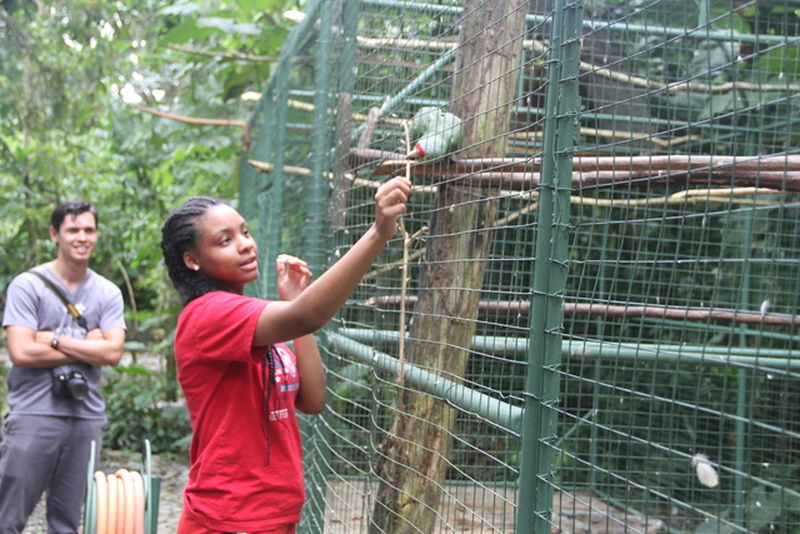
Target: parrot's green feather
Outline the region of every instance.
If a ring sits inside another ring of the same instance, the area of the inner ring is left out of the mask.
[[[430,106],[426,106],[419,109],[412,119],[409,128],[409,135],[412,140],[416,140],[423,136],[428,129],[431,122],[434,118],[434,116],[442,113],[438,108]]]
[[[409,135],[415,146],[420,145],[425,153],[424,161],[428,161],[446,156],[460,149],[463,139],[463,128],[461,119],[453,114],[431,106],[426,106],[419,109],[412,119],[409,129]]]

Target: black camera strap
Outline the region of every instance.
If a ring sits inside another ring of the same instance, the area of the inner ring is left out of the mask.
[[[33,270],[29,270],[28,272],[35,275],[42,280],[49,289],[60,299],[67,309],[69,314],[75,319],[79,326],[88,331],[86,320],[69,299],[63,291],[52,281],[47,277]]]

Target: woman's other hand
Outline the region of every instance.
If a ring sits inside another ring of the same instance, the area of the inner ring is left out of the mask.
[[[276,259],[277,280],[278,292],[279,298],[284,301],[290,301],[295,299],[311,282],[312,274],[306,262],[296,257],[285,254],[281,254]]]

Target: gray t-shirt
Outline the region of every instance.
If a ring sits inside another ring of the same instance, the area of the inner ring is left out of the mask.
[[[85,375],[89,388],[88,393],[80,400],[67,396],[55,395],[52,391],[53,379],[53,368],[12,367],[8,376],[8,403],[12,414],[69,416],[87,419],[103,419],[105,406],[103,399],[98,390],[101,371],[100,366],[76,362],[68,366],[80,371]],[[63,303],[45,283],[34,275],[26,272],[15,277],[9,285],[2,327],[13,325],[23,326],[38,330],[53,331],[65,337],[84,338],[86,333],[69,313]],[[86,319],[88,330],[99,328],[104,331],[114,328],[125,328],[122,294],[118,287],[105,278],[90,270],[75,292],[71,292],[50,269],[47,265],[40,265],[32,269],[47,277],[63,290],[65,294]]]

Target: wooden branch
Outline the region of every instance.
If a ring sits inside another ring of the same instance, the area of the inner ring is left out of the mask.
[[[770,189],[749,187],[741,188],[703,189],[697,189],[680,191],[668,196],[654,197],[639,199],[608,199],[571,196],[569,201],[573,204],[580,205],[611,207],[628,207],[664,204],[678,204],[685,205],[690,204],[715,202],[729,204],[735,203],[737,197],[749,197],[738,202],[745,203],[749,206],[758,205],[773,205],[766,202],[748,198],[759,195],[771,195],[784,194],[784,192]],[[520,200],[526,200],[531,201],[518,210],[494,222],[492,228],[506,225],[511,223],[521,216],[531,212],[538,207],[538,202],[532,201],[539,196],[534,191],[524,195],[520,195]],[[363,279],[371,279],[381,274],[398,268],[402,263],[393,262],[365,274]],[[409,255],[409,260],[420,260],[426,251],[425,246]],[[429,193],[435,192],[435,186],[426,188],[422,186],[414,190]],[[501,191],[500,195],[507,196],[509,192]],[[423,227],[421,231],[427,231],[427,227]]]
[[[289,165],[285,165],[281,168],[284,174],[298,176],[310,176],[313,171],[309,168]],[[256,169],[262,172],[272,172],[275,168],[274,164],[251,159],[246,162]],[[329,180],[333,178],[333,174],[329,172],[326,172],[322,174]]]
[[[729,186],[733,184],[738,187],[763,187],[783,192],[800,192],[800,172],[737,172],[702,169],[694,169],[687,171],[666,173],[661,171],[649,172],[640,171],[626,172],[603,171],[597,172],[577,172],[572,175],[572,189],[577,191],[592,189],[608,189],[622,186],[627,187],[647,187],[657,184],[691,184]],[[522,190],[536,188],[540,185],[540,177],[538,173],[520,173],[484,172],[459,178],[480,179],[487,187],[498,186],[514,190]]]
[[[615,71],[603,66],[599,66],[581,60],[578,65],[581,71],[616,81],[625,84],[654,91],[685,92],[690,92],[710,94],[722,94],[738,90],[770,92],[800,92],[800,85],[792,84],[763,84],[737,81],[718,84],[706,84],[687,80],[670,83],[663,83],[621,72]],[[549,53],[549,42],[544,40],[525,40],[522,45],[541,54]]]
[[[278,56],[259,56],[246,54],[236,51],[215,51],[201,50],[185,46],[174,44],[168,44],[166,48],[193,55],[199,55],[209,57],[217,57],[242,60],[256,62],[276,62],[281,58]]]
[[[601,157],[577,157],[573,159],[573,171],[572,188],[576,190],[620,186],[648,186],[655,182],[679,182],[688,180],[693,183],[708,184],[763,187],[789,192],[800,192],[800,155],[771,155],[755,157],[740,157],[693,155],[674,155],[670,156]],[[455,160],[433,164],[416,163],[412,165],[411,174],[416,177],[427,177],[435,182],[456,179],[482,180],[487,187],[499,186],[515,190],[524,190],[538,187],[540,183],[541,158],[483,158]],[[374,171],[375,175],[395,174],[397,167],[406,165],[406,159],[397,158],[383,161]],[[356,160],[373,162],[377,151],[361,151],[355,149],[351,152]]]
[[[357,35],[357,41],[360,46],[367,48],[376,48],[387,47],[413,49],[422,49],[440,51],[447,51],[453,48],[458,44],[454,41],[447,41],[423,39],[385,38],[368,38]]]
[[[368,148],[372,141],[377,124],[381,117],[381,109],[377,107],[371,107],[368,112],[364,127],[357,145],[358,149],[363,149]],[[405,124],[403,128],[408,128]]]
[[[235,127],[246,128],[248,124],[247,121],[240,120],[222,119],[203,118],[186,116],[174,114],[139,105],[132,106],[138,110],[146,113],[173,120],[190,124],[199,125],[231,126]]]
[[[620,318],[639,317],[680,321],[701,322],[709,321],[720,322],[728,322],[736,324],[761,324],[779,326],[800,326],[800,316],[752,313],[723,310],[679,308],[671,308],[660,306],[629,306],[598,304],[574,303],[564,303],[564,313],[576,315],[600,315],[613,318]]]
[[[402,265],[401,261],[390,263],[367,273],[362,278],[365,280],[372,279],[385,272],[388,272],[400,267]],[[423,248],[409,254],[408,259],[409,262],[421,259],[427,249]],[[423,230],[427,230],[426,226]]]
[[[312,172],[310,168],[295,166],[283,165],[283,173],[288,175],[301,176],[305,177],[310,176]],[[261,172],[273,172],[275,168],[274,164],[257,160],[249,159],[246,162]],[[352,185],[377,189],[382,183],[369,180],[356,178],[352,180]],[[330,172],[323,172],[323,176],[329,180],[334,180],[334,174]],[[430,187],[420,186],[419,188],[415,188],[413,191],[430,189]]]
[[[573,158],[573,167],[576,172],[621,171],[670,172],[709,169],[719,170],[725,168],[738,171],[762,172],[767,171],[800,171],[800,155],[781,154],[758,156],[718,156],[678,154],[667,156],[581,156]],[[435,168],[438,174],[455,175],[486,171],[521,172],[540,172],[542,158],[488,158],[454,159],[448,164],[426,165],[419,162],[411,168],[423,168],[417,172],[425,172],[425,168]],[[353,150],[353,157],[365,159],[376,159],[373,151],[363,151]],[[401,155],[395,153],[396,158],[385,162],[387,167],[394,166],[404,166],[406,162]]]
[[[667,196],[640,198],[619,198],[615,199],[571,196],[570,202],[577,205],[612,207],[630,207],[678,204],[682,205],[706,203],[745,204],[749,206],[758,205],[773,205],[775,203],[751,198],[758,196],[783,195],[786,191],[757,187],[735,187],[731,188],[707,189],[692,189],[677,192]]]
[[[777,326],[800,326],[800,316],[790,315],[766,314],[707,309],[673,308],[662,306],[635,306],[564,302],[563,311],[566,315],[593,316],[602,316],[610,318],[645,318],[697,322],[713,321],[740,324],[761,324]],[[527,315],[530,311],[530,301],[480,301],[478,310],[482,313],[501,315]],[[399,296],[383,296],[366,299],[365,305],[386,308],[398,308],[401,304]],[[409,309],[417,303],[417,296],[406,297],[406,305]]]
[[[607,139],[618,139],[634,141],[642,141],[649,142],[661,148],[667,148],[676,146],[701,139],[699,135],[689,135],[671,138],[667,138],[646,134],[588,127],[580,127],[579,130],[580,135],[588,137],[597,137]],[[528,141],[534,139],[541,139],[544,135],[544,131],[539,130],[535,131],[517,131],[508,133],[508,138],[517,141]]]
[[[764,92],[800,92],[800,85],[792,84],[762,84],[739,81],[716,84],[710,84],[688,81],[684,81],[669,83],[663,83],[621,72],[613,71],[605,67],[600,67],[581,61],[579,65],[582,71],[609,79],[635,87],[643,88],[652,91],[664,91],[676,93],[690,92],[715,95],[728,93],[736,90]]]

